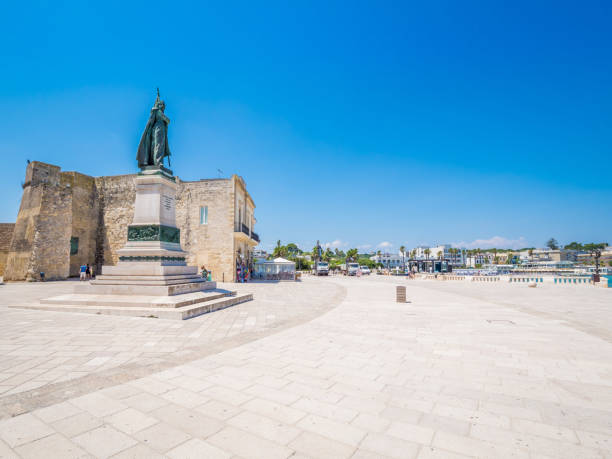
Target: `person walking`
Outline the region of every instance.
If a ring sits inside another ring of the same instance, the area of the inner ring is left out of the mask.
[[[89,264],[87,264],[86,267],[86,279],[91,279],[91,269]]]
[[[87,268],[87,266],[84,264],[80,266],[80,281],[82,281],[86,280],[87,272],[86,274]]]

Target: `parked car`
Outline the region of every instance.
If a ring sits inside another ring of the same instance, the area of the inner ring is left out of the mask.
[[[348,263],[347,266],[347,275],[350,276],[356,276],[358,271],[360,268],[358,263]]]
[[[370,269],[366,266],[361,266],[360,268],[362,275],[367,275],[371,274],[371,273]]]

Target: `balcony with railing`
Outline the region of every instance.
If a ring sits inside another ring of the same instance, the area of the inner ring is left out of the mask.
[[[241,233],[259,243],[260,241],[259,236],[256,232],[250,231],[249,227],[243,223],[236,223],[235,228],[235,232],[237,233]]]

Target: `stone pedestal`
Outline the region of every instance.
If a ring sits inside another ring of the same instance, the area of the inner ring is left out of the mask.
[[[95,294],[175,295],[215,288],[215,283],[206,281],[198,275],[197,267],[186,266],[186,254],[180,247],[180,230],[176,227],[175,214],[175,199],[177,186],[174,177],[164,169],[153,169],[140,173],[136,178],[136,188],[135,209],[132,223],[128,227],[126,245],[118,251],[119,261],[116,266],[103,266],[101,274],[87,286],[76,289],[80,293],[90,292]]]

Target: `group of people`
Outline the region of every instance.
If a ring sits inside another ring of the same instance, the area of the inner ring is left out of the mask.
[[[243,263],[238,263],[236,264],[237,268],[236,267],[237,271],[236,276],[237,282],[242,283],[248,282],[250,274],[250,270],[248,266]]]
[[[81,265],[79,270],[80,274],[80,279],[81,281],[88,280],[92,279],[94,276],[93,271],[93,267],[92,267],[88,264],[84,264],[82,265]]]

